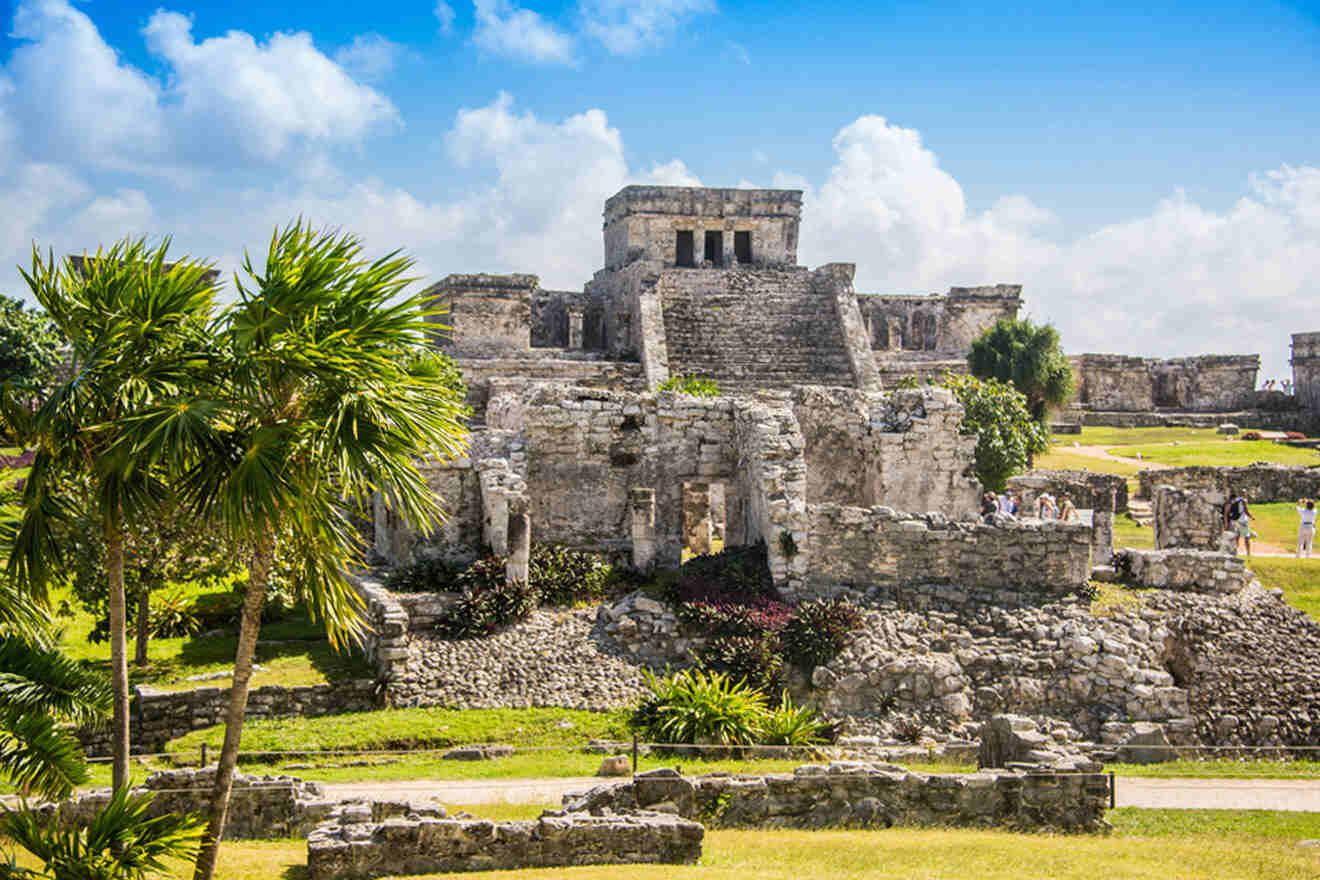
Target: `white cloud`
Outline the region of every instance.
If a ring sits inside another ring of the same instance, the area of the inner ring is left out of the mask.
[[[726,42],[726,47],[730,55],[741,64],[746,65],[751,65],[751,57],[749,52],[745,45],[736,41],[730,40]]]
[[[235,31],[194,43],[189,19],[175,12],[157,11],[143,30],[149,48],[172,67],[168,100],[193,142],[211,148],[235,149],[270,162],[299,142],[358,142],[372,130],[398,122],[398,112],[382,94],[353,80],[340,66],[315,48],[308,33],[275,33],[263,46],[245,32]]]
[[[1008,194],[980,213],[969,210],[960,184],[944,170],[917,132],[864,116],[842,130],[834,140],[836,163],[817,190],[791,175],[776,175],[775,185],[806,189],[801,255],[802,262],[857,261],[859,291],[937,293],[949,286],[1021,282],[1029,313],[1057,324],[1068,351],[1111,351],[1152,356],[1176,356],[1203,353],[1262,353],[1265,365],[1262,375],[1286,376],[1288,334],[1320,325],[1320,169],[1286,167],[1252,178],[1248,193],[1225,212],[1210,211],[1177,192],[1137,217],[1061,242],[1052,216],[1023,196]]]
[[[655,164],[644,174],[638,182],[653,185],[699,187],[703,185],[700,180],[680,159],[673,159],[668,162]]]
[[[439,23],[442,33],[447,34],[452,32],[453,27],[456,16],[455,11],[450,4],[442,0],[438,0],[433,11],[436,18]]]
[[[5,98],[14,123],[21,129],[24,150],[47,161],[63,161],[110,169],[146,171],[167,150],[165,120],[159,102],[159,83],[136,68],[121,63],[115,51],[103,41],[91,19],[62,0],[28,0],[17,5],[11,35],[24,43],[14,50],[5,69],[12,86]]]
[[[356,35],[352,42],[336,51],[334,57],[335,62],[353,79],[368,82],[378,82],[391,74],[406,51],[403,46],[375,33]]]
[[[598,41],[612,54],[632,54],[662,45],[670,39],[683,21],[698,14],[713,12],[716,6],[712,0],[580,0],[579,11],[585,33]]]
[[[572,36],[560,30],[533,11],[518,7],[508,0],[475,0],[475,27],[472,40],[478,47],[491,53],[543,64],[575,64],[575,42]]]

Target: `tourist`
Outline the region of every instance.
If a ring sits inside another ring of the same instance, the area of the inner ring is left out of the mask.
[[[981,505],[981,513],[983,520],[986,524],[993,524],[995,514],[998,510],[998,503],[995,495],[991,490],[984,493]]]
[[[1246,556],[1251,557],[1251,548],[1250,541],[1251,535],[1250,520],[1255,518],[1249,512],[1247,500],[1241,492],[1235,490],[1223,509],[1223,531],[1232,532],[1235,536],[1233,541],[1234,553],[1237,552],[1239,541],[1245,542]]]
[[[1059,510],[1059,517],[1063,521],[1079,520],[1080,516],[1071,498],[1070,493],[1064,493]]]
[[[999,494],[997,498],[997,506],[998,512],[1007,515],[1012,515],[1013,511],[1013,503],[1009,494],[1005,492]]]
[[[1047,492],[1041,495],[1038,502],[1039,512],[1039,517],[1043,520],[1052,520],[1057,518],[1058,514],[1058,509],[1054,497]]]
[[[1297,510],[1300,519],[1296,555],[1300,558],[1304,551],[1307,558],[1311,557],[1313,539],[1315,534],[1316,512],[1315,502],[1311,499],[1300,499]]]

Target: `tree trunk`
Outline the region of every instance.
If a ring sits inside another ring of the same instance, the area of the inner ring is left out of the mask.
[[[129,785],[130,724],[130,701],[126,654],[126,603],[124,581],[124,542],[121,516],[116,516],[114,522],[106,528],[105,534],[111,650],[111,671],[113,694],[113,706],[111,740],[112,752],[112,784],[115,791]]]
[[[136,639],[134,665],[141,667],[146,665],[148,661],[148,649],[150,630],[150,620],[149,591],[145,586],[140,584],[140,593],[138,598]]]
[[[194,880],[213,880],[219,843],[223,834],[238,756],[261,617],[273,554],[273,540],[267,533],[253,543],[248,585],[243,606],[224,740],[219,757],[212,797],[209,823],[195,865]]]

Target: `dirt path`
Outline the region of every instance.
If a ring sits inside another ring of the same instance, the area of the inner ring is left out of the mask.
[[[1056,444],[1054,448],[1062,452],[1076,453],[1085,457],[1128,464],[1144,469],[1163,469],[1169,467],[1169,465],[1132,458],[1118,456],[1111,454],[1106,450],[1111,447],[1091,445],[1079,445],[1075,446]]]
[[[1118,807],[1193,809],[1260,809],[1320,812],[1320,780],[1278,779],[1174,779],[1118,777],[1116,789]],[[366,797],[403,800],[411,798],[435,797],[448,804],[473,805],[500,803],[540,803],[557,806],[563,794],[587,789],[612,780],[590,777],[552,779],[519,779],[452,781],[418,781],[326,784],[327,794],[333,798]]]

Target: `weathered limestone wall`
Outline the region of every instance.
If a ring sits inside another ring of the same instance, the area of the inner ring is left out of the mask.
[[[859,303],[869,331],[875,352],[934,352],[965,357],[973,340],[1001,318],[1014,319],[1021,305],[1021,285],[995,285],[978,287],[954,287],[945,295],[916,296],[859,294]]]
[[[130,705],[130,738],[134,753],[148,754],[161,752],[169,741],[200,728],[224,723],[229,704],[229,688],[209,687],[182,691],[164,692],[138,686]],[[248,719],[299,716],[313,717],[351,712],[371,711],[377,707],[375,680],[361,679],[322,685],[292,686],[269,685],[253,689],[249,696],[247,714]],[[83,729],[77,732],[85,752],[93,758],[110,754],[110,735],[106,729]]]
[[[1243,429],[1292,430],[1310,433],[1316,430],[1316,414],[1302,410],[1258,410],[1205,413],[1177,412],[1138,412],[1084,411],[1081,415],[1081,423],[1086,426],[1130,428],[1145,427],[1173,427],[1214,428],[1225,422],[1231,422]]]
[[[864,507],[881,504],[942,511],[952,515],[975,509],[980,486],[968,471],[976,438],[961,436],[956,429],[963,413],[948,391],[940,389],[901,391],[879,394],[835,387],[797,386],[791,392],[792,409],[803,436],[807,470],[806,503],[828,502]]]
[[[1238,593],[1254,579],[1244,560],[1231,553],[1186,549],[1147,550],[1126,549],[1116,552],[1118,566],[1125,575],[1125,581],[1137,586],[1214,595],[1232,595]]]
[[[601,349],[602,345],[601,323],[603,316],[600,305],[583,291],[558,291],[538,288],[533,291],[530,305],[531,323],[531,345],[533,349],[561,349],[572,351]]]
[[[1213,550],[1219,548],[1223,531],[1222,509],[1228,498],[1218,489],[1182,489],[1171,486],[1157,485],[1152,492],[1155,549],[1186,548]]]
[[[235,772],[223,840],[252,840],[303,837],[331,815],[336,803],[327,799],[321,784],[289,776],[255,776]],[[215,765],[204,768],[153,772],[137,791],[154,795],[145,815],[150,818],[191,813],[208,814],[213,793],[216,769]],[[108,803],[111,793],[109,789],[86,792],[58,805],[61,821],[68,823],[85,824]],[[45,808],[53,813],[56,807]]]
[[[1103,817],[1109,801],[1108,779],[1103,773],[989,771],[973,774],[931,775],[911,772],[893,765],[835,761],[828,765],[799,766],[793,773],[758,776],[715,774],[686,779],[667,767],[637,775],[632,781],[564,796],[564,808],[571,813],[644,808],[663,803],[675,806],[681,817],[700,817],[713,827],[836,828],[939,827],[996,827],[1024,830],[1104,831],[1108,826]]]
[[[676,238],[679,230],[693,231],[695,266],[700,266],[708,259],[717,265],[736,265],[735,236],[738,231],[751,233],[751,263],[761,265],[796,265],[802,191],[645,186],[628,186],[606,201],[604,211],[605,268],[609,271],[640,260],[671,268],[677,264]],[[705,254],[705,232],[722,232],[722,250],[716,255]]]
[[[1291,362],[1293,375],[1294,393],[1304,409],[1312,413],[1320,412],[1320,332],[1292,333],[1291,352]]]
[[[916,378],[920,384],[929,384],[936,381],[943,375],[966,375],[971,371],[965,357],[951,359],[940,354],[930,355],[912,352],[887,352],[876,350],[874,354],[876,367],[882,387],[892,390],[910,378]]]
[[[524,274],[502,275],[477,274],[467,275],[452,274],[424,292],[432,297],[432,306],[448,311],[431,319],[452,329],[436,339],[438,347],[456,356],[477,357],[494,357],[524,354],[531,348],[531,311],[532,295],[538,284],[537,276]]]
[[[1264,464],[1254,464],[1240,467],[1221,467],[1197,466],[1140,471],[1138,475],[1139,495],[1149,499],[1156,485],[1165,485],[1187,490],[1203,491],[1220,494],[1225,503],[1233,489],[1242,491],[1251,503],[1294,502],[1302,498],[1320,498],[1320,468]]]
[[[826,266],[812,272],[802,269],[663,270],[655,287],[663,308],[664,341],[670,374],[693,374],[715,378],[724,392],[747,392],[802,383],[856,386],[849,345],[840,320],[837,297],[851,292],[851,275]],[[861,360],[874,362],[869,350]],[[856,343],[866,345],[864,336]]]
[[[1208,412],[1227,412],[1248,409],[1256,404],[1255,382],[1260,362],[1259,355],[1211,355],[1163,360],[1105,354],[1084,354],[1074,361],[1075,372],[1079,373],[1078,400],[1088,410],[1146,412],[1161,408]]]
[[[345,804],[308,836],[308,880],[365,880],[373,877],[489,870],[513,870],[529,868],[652,863],[682,864],[696,862],[701,856],[704,828],[694,821],[654,812],[598,816],[549,812],[536,821],[494,822],[489,820],[448,818],[442,809],[375,820],[368,804]]]
[[[1023,474],[1010,477],[1007,482],[1009,490],[1020,493],[1026,510],[1034,512],[1034,505],[1041,495],[1047,492],[1059,500],[1065,492],[1071,494],[1075,506],[1081,509],[1095,509],[1097,496],[1106,496],[1113,492],[1114,512],[1121,513],[1128,509],[1128,491],[1126,479],[1121,476],[1080,470],[1050,470],[1034,469]]]
[[[480,425],[485,419],[485,412],[493,387],[512,377],[525,381],[545,381],[611,390],[644,391],[647,386],[642,364],[632,361],[601,360],[594,353],[548,351],[520,358],[456,358],[468,389],[466,404],[473,409],[473,422]]]
[[[1043,595],[1064,594],[1086,583],[1091,571],[1091,530],[1085,523],[1004,519],[1002,526],[952,521],[939,514],[916,515],[900,513],[886,507],[862,508],[828,504],[808,505],[809,528],[805,551],[810,561],[808,577],[817,594],[830,594],[845,586],[948,584],[962,588],[1034,585]]]

